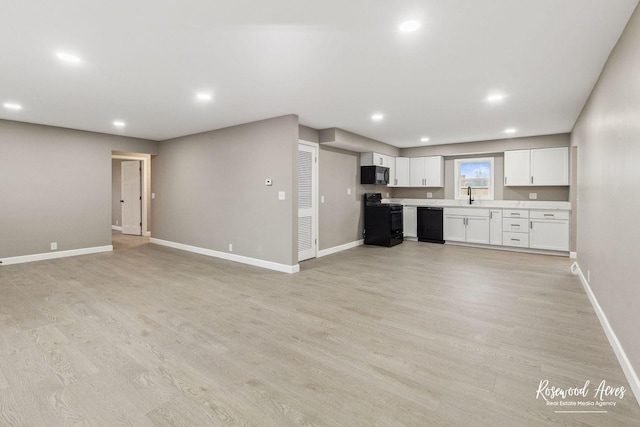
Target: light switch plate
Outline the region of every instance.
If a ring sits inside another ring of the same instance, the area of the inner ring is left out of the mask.
[[[427,192],[427,198],[433,198],[433,193],[431,192]]]
[[[532,200],[536,200],[537,198],[537,193],[529,193],[529,199]]]
[[[325,203],[325,196],[321,196],[321,203]]]
[[[151,198],[154,199],[155,199],[155,193],[154,191],[151,195]]]
[[[57,242],[52,242],[50,245],[50,249],[53,250],[57,250]]]
[[[351,195],[351,190],[349,187],[347,190],[347,195]]]
[[[278,194],[278,199],[281,200],[285,200],[285,193],[284,191],[280,191]]]

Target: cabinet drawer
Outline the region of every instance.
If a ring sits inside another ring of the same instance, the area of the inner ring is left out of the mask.
[[[530,213],[530,219],[542,219],[559,220],[557,219],[564,220],[568,220],[571,214],[567,211],[539,211],[532,210]]]
[[[529,248],[529,233],[503,232],[503,245],[506,246],[520,247]]]
[[[503,218],[503,231],[516,232],[524,232],[529,233],[529,223],[528,219],[510,218]]]
[[[529,210],[523,209],[524,210],[503,209],[503,218],[529,218]]]
[[[452,215],[470,217],[474,216],[475,217],[490,217],[490,209],[472,208],[444,208],[444,215]]]

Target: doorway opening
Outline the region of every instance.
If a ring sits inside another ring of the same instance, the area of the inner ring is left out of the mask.
[[[150,191],[151,159],[150,154],[117,152],[113,151],[112,156],[112,246],[116,250],[135,247],[149,242],[150,233],[151,195]]]

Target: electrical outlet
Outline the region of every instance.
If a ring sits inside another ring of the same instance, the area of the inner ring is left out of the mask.
[[[285,193],[284,191],[280,191],[278,194],[278,199],[281,200],[285,200]]]
[[[536,200],[537,198],[537,193],[529,193],[529,199],[532,200]]]
[[[386,198],[389,198],[389,193],[386,193]]]
[[[431,192],[427,192],[427,198],[433,198],[433,193]]]
[[[321,203],[325,203],[325,196],[321,196]]]
[[[349,187],[347,190],[347,195],[351,195],[351,190]]]
[[[233,252],[233,245],[231,243],[227,246],[229,247],[229,252]]]
[[[57,250],[57,242],[52,242],[50,245],[50,249],[53,250]]]
[[[155,192],[151,193],[151,198],[154,199],[155,199]]]

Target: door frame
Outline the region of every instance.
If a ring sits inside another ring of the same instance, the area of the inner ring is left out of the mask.
[[[313,242],[314,255],[311,259],[318,257],[320,243],[319,228],[319,209],[320,199],[319,190],[320,148],[320,144],[313,142],[300,139],[298,141],[298,145],[304,145],[313,148],[315,151],[316,167],[312,169],[312,191],[315,204],[313,211],[312,227],[316,237],[315,242]],[[299,216],[299,207],[296,210],[296,216]],[[296,254],[296,260],[299,255],[299,249]],[[296,218],[296,224],[298,222]]]
[[[130,155],[112,154],[111,158],[118,160],[126,160],[141,161],[142,166],[141,181],[141,189],[142,199],[141,203],[142,211],[142,236],[150,237],[151,233],[148,227],[148,223],[147,219],[148,215],[148,205],[150,208],[150,195],[148,190],[150,183],[148,179],[150,164],[150,157],[148,158],[142,155]]]

